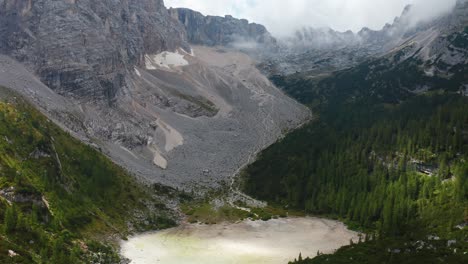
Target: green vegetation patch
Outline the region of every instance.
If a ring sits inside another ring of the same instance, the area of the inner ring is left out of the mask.
[[[197,203],[195,204],[188,204],[182,205],[181,209],[187,217],[187,221],[191,223],[195,223],[214,224],[225,222],[234,222],[248,218],[252,215],[248,212],[228,205],[223,205],[217,208],[209,203]]]
[[[322,215],[345,221],[351,228],[374,234],[382,241],[423,241],[432,234],[446,241],[455,240],[460,243],[468,239],[468,230],[465,226],[468,221],[468,98],[454,94],[433,93],[414,97],[401,104],[364,104],[352,103],[323,108],[318,119],[291,134],[261,153],[258,160],[246,169],[243,188],[249,195],[285,207],[301,210],[309,214]],[[428,251],[396,255],[393,262],[378,262],[388,257],[387,251],[376,244],[368,244],[359,247],[346,248],[338,252],[350,252],[342,257],[339,253],[329,256],[330,263],[355,263],[348,258],[354,253],[363,257],[372,253],[366,250],[377,250],[376,257],[368,256],[368,261],[363,263],[396,263],[407,258],[413,261],[426,260],[433,257],[458,264],[462,253],[442,247],[435,248],[432,253]],[[323,258],[309,262],[297,263],[326,263]],[[453,263],[449,262],[426,262],[431,263]],[[402,262],[407,263],[427,263],[423,262]]]
[[[261,153],[259,160],[247,167],[244,188],[247,193],[257,198],[304,211],[314,214],[335,215],[342,219],[356,223],[363,228],[377,229],[383,235],[401,235],[409,233],[416,233],[420,226],[431,231],[449,234],[453,227],[464,222],[467,217],[465,210],[467,205],[468,185],[467,181],[468,173],[468,122],[468,99],[460,96],[450,95],[433,95],[419,97],[391,109],[380,107],[344,107],[337,112],[322,113],[320,119],[291,134],[281,141]]]
[[[181,206],[182,212],[186,215],[188,223],[193,223],[216,224],[224,222],[235,222],[249,219],[255,221],[259,220],[266,221],[273,219],[282,218],[290,216],[305,216],[304,213],[297,210],[288,210],[284,209],[280,206],[250,207],[244,204],[245,203],[236,202],[232,205],[223,202],[223,205],[217,206],[213,205],[213,203],[205,201],[193,201],[184,204]]]
[[[207,99],[202,97],[195,97],[188,95],[175,91],[174,94],[193,104],[203,110],[208,112],[210,117],[215,116],[219,111],[219,110],[214,103]]]
[[[119,261],[119,257],[113,248],[101,242],[112,241],[109,237],[125,237],[130,233],[129,226],[133,226],[135,230],[150,228],[166,227],[175,224],[167,214],[168,210],[152,197],[149,189],[141,185],[130,175],[93,148],[80,142],[56,126],[19,96],[8,95],[7,89],[1,88],[3,98],[0,102],[0,232],[0,263],[90,263],[99,258],[99,263],[115,263]]]
[[[387,239],[383,240],[368,241],[347,246],[341,248],[333,254],[320,254],[316,257],[312,259],[308,258],[304,260],[301,256],[289,264],[323,264],[327,263],[340,264],[413,264],[417,263],[426,264],[443,264],[447,263],[454,264],[462,264],[468,262],[468,254],[465,254],[468,250],[467,244],[459,241],[439,240],[420,240],[416,241],[398,240],[394,239],[392,240]]]

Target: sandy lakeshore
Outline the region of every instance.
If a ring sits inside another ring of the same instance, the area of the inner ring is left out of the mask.
[[[301,251],[303,256],[315,256],[318,250],[322,252],[330,252],[344,245],[349,244],[350,239],[357,239],[357,233],[350,231],[341,222],[316,218],[309,217],[305,218],[298,218],[278,219],[267,221],[245,221],[233,224],[227,223],[212,225],[204,225],[192,224],[149,234],[145,234],[132,237],[127,241],[122,242],[121,254],[130,259],[132,264],[152,264],[156,263],[167,264],[254,264],[283,264],[297,257]]]

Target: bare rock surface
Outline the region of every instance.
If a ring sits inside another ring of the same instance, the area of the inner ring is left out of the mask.
[[[87,100],[105,100],[112,102],[117,93],[123,93],[129,83],[128,77],[134,66],[144,64],[144,54],[157,53],[167,50],[174,50],[179,47],[187,48],[184,26],[171,18],[162,0],[99,0],[68,0],[62,1],[40,0],[0,0],[0,52],[11,56],[26,64],[28,68],[37,73],[42,82],[60,94]]]
[[[310,117],[309,110],[285,95],[254,67],[256,62],[245,54],[225,48],[199,46],[189,54],[180,49],[175,52],[166,51],[166,55],[181,54],[184,62],[171,60],[134,68],[129,79],[131,84],[125,93],[117,95],[111,107],[94,101],[85,101],[57,94],[19,63],[8,57],[0,57],[0,85],[14,89],[27,97],[58,123],[83,140],[92,144],[145,181],[164,184],[189,190],[216,187],[227,184],[240,167],[250,160],[252,155],[280,138],[287,130],[298,126]],[[146,54],[153,58],[161,54]]]
[[[217,187],[223,183],[228,184],[232,175],[262,148],[274,142],[287,130],[297,126],[309,118],[309,111],[279,91],[254,67],[256,63],[246,55],[224,48],[188,47],[186,28],[167,11],[162,0],[67,0],[63,1],[43,0],[0,0],[0,55],[0,85],[13,89],[27,98],[54,121],[72,134],[103,152],[143,180],[188,189],[203,187]],[[205,29],[216,30],[221,33],[212,45],[225,44],[240,37],[255,41],[274,41],[264,27],[231,17],[221,18],[205,18]],[[193,32],[188,32],[189,38],[193,38]],[[208,39],[214,39],[210,32]]]
[[[276,46],[276,41],[262,24],[250,23],[245,19],[238,19],[228,15],[224,17],[216,16],[206,16],[196,11],[185,8],[170,8],[169,12],[171,16],[181,22],[185,27],[189,41],[194,44],[199,45],[214,46],[218,45],[227,46],[234,46],[240,48],[249,48],[246,46],[255,46],[259,45],[272,48]]]
[[[111,140],[105,143],[111,155],[120,160],[146,179],[156,179],[171,186],[208,187],[216,187],[220,184],[229,182],[230,177],[248,160],[251,154],[274,142],[286,131],[304,122],[311,115],[307,109],[286,96],[270,83],[255,67],[255,63],[245,54],[221,48],[195,47],[193,52],[194,56],[188,54],[184,56],[189,65],[168,67],[163,65],[156,69],[152,67],[137,69],[140,75],[135,76],[135,90],[130,90],[128,97],[121,98],[118,109],[110,113],[114,120],[130,115],[132,119],[124,118],[119,120],[116,127],[109,129]],[[174,108],[174,105],[181,105],[185,102],[203,108],[212,114],[191,116],[187,108]],[[105,137],[108,131],[95,131],[98,137]],[[106,120],[99,120],[96,127],[98,130]],[[134,119],[138,116],[138,121],[133,123],[126,122]],[[159,98],[165,98],[166,103],[159,103]]]

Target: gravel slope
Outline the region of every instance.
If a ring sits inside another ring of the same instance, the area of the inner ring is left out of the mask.
[[[129,88],[119,93],[112,106],[62,97],[44,85],[21,65],[7,57],[0,57],[0,84],[18,91],[27,97],[54,120],[79,138],[92,144],[145,181],[152,183],[159,183],[188,190],[200,191],[207,188],[219,187],[223,183],[229,184],[231,176],[247,161],[252,154],[274,142],[287,130],[296,127],[311,117],[309,110],[285,95],[255,68],[255,62],[245,54],[217,47],[195,47],[190,55],[182,50],[176,51],[177,56],[176,65],[169,64],[174,60],[153,60],[158,62],[143,68],[135,68],[126,82],[131,84]],[[152,59],[159,54],[148,54]],[[174,55],[166,53],[165,57]]]

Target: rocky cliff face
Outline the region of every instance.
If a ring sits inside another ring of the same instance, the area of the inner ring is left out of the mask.
[[[213,46],[219,45],[226,46],[237,46],[241,48],[247,48],[256,44],[261,44],[269,46],[273,46],[276,45],[276,41],[263,25],[251,23],[244,19],[237,19],[228,15],[224,17],[212,16],[205,16],[198,12],[184,8],[171,8],[169,11],[172,17],[180,21],[185,26],[189,41],[194,44]]]
[[[0,0],[0,52],[12,56],[25,63],[40,76],[43,82],[61,94],[68,94],[84,100],[104,99],[112,101],[117,93],[123,92],[128,85],[128,72],[133,70],[133,66],[144,64],[144,54],[156,53],[166,50],[174,50],[179,47],[186,47],[184,29],[177,21],[172,20],[163,4],[163,0],[78,0],[51,1],[47,0]]]
[[[161,183],[175,187],[198,190],[202,187],[217,187],[230,183],[230,177],[257,152],[275,141],[287,130],[297,126],[310,117],[308,109],[282,93],[255,68],[256,63],[249,56],[226,47],[188,47],[186,30],[182,24],[171,16],[164,6],[162,0],[30,0],[0,0],[0,51],[5,55],[0,55],[0,85],[20,92],[57,123],[80,139],[88,142],[145,181]],[[228,45],[234,41],[266,43],[273,40],[264,27],[228,17],[224,18],[203,18],[198,33],[188,30],[191,41],[198,35],[199,44]]]

